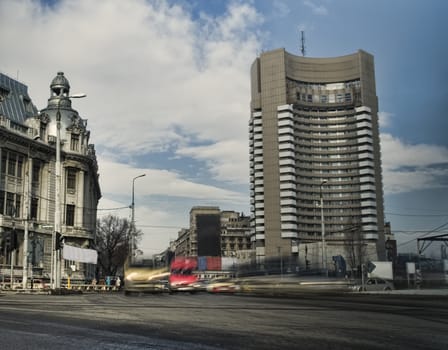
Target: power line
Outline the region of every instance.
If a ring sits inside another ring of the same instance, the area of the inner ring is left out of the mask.
[[[140,225],[139,223],[138,227],[153,228],[172,228],[181,229],[185,227],[178,226],[162,225]]]
[[[129,209],[130,207],[131,206],[126,206],[124,207],[110,208],[106,208],[98,209],[97,207],[96,211],[110,211],[114,210]],[[88,207],[87,207],[83,207],[89,210],[96,210]]]
[[[434,232],[437,232],[442,228],[448,225],[448,222],[445,223],[427,232],[421,236],[410,240],[402,243],[396,246],[402,246],[410,243],[417,240],[417,239],[425,237],[430,234]]]
[[[398,216],[411,217],[448,217],[448,214],[411,214],[395,213],[385,212],[386,215]]]
[[[401,234],[412,235],[424,233],[429,232],[426,230],[393,230],[393,234],[397,234],[397,233]],[[436,232],[443,233],[448,233],[448,230],[441,230],[439,231]]]

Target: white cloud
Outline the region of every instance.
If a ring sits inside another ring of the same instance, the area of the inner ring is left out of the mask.
[[[321,15],[328,15],[328,9],[323,5],[316,4],[314,1],[310,0],[304,0],[303,2],[305,6],[309,7],[312,11],[314,14]]]
[[[124,155],[133,152],[147,153],[186,141],[172,126],[182,126],[183,131],[198,138],[217,141],[242,140],[247,138],[247,127],[249,92],[249,66],[256,56],[259,43],[256,35],[247,29],[262,21],[262,17],[248,4],[231,3],[227,12],[220,17],[212,19],[202,15],[202,21],[193,21],[189,13],[178,6],[162,1],[149,2],[137,0],[126,1],[112,0],[96,2],[81,0],[76,2],[62,1],[52,8],[41,8],[38,2],[26,0],[19,2],[5,0],[0,5],[0,30],[2,34],[1,47],[8,47],[7,54],[2,56],[2,70],[9,72],[20,70],[20,75],[30,88],[31,95],[38,108],[43,108],[49,95],[48,85],[58,70],[64,70],[74,92],[83,91],[89,96],[83,102],[75,101],[74,106],[89,123],[92,134],[92,142]]]
[[[188,211],[193,205],[208,203],[226,203],[229,210],[248,207],[248,198],[243,194],[187,178],[185,173],[165,170],[162,163],[148,164],[148,155],[167,150],[172,154],[191,156],[209,167],[210,179],[239,184],[247,182],[248,164],[247,124],[249,116],[250,85],[249,72],[250,66],[261,46],[257,28],[264,20],[252,5],[234,1],[229,4],[226,12],[214,18],[201,13],[197,19],[186,9],[169,1],[117,0],[92,1],[88,0],[62,0],[49,7],[35,0],[2,0],[0,6],[0,47],[4,48],[0,70],[14,77],[19,70],[20,79],[29,87],[30,96],[39,109],[44,108],[50,95],[49,84],[58,71],[63,71],[70,82],[72,93],[87,92],[87,98],[73,101],[73,106],[88,123],[91,134],[90,142],[96,144],[103,197],[100,202],[101,209],[121,207],[130,204],[131,178],[145,172],[147,177],[137,180],[139,195],[146,199],[135,209],[141,223],[161,225],[165,223],[188,222]],[[191,207],[178,213],[150,202],[155,196],[182,199]],[[192,147],[191,142],[211,145],[203,148]],[[116,211],[127,216],[127,208]]]
[[[283,2],[278,0],[274,0],[272,3],[273,13],[271,14],[272,18],[280,18],[288,16],[291,12],[291,11],[287,4]]]
[[[144,173],[146,176],[135,180],[135,186],[139,186],[139,193],[143,196],[161,196],[182,197],[201,200],[202,199],[212,199],[216,201],[234,201],[240,203],[246,199],[239,193],[183,179],[181,174],[165,170],[153,169],[141,167],[137,168],[99,156],[98,159],[102,192],[108,195],[123,196],[130,195],[132,186],[132,179]]]
[[[391,121],[394,116],[394,114],[392,113],[381,111],[383,112],[378,112],[379,122],[379,124],[381,128],[385,128],[389,126],[391,123]]]
[[[111,158],[100,155],[98,157],[102,190],[104,196],[100,201],[99,205],[98,216],[114,215],[131,219],[132,186],[133,178],[142,174],[146,175],[135,180],[134,184],[135,220],[137,226],[143,233],[140,248],[148,255],[160,252],[168,246],[169,240],[175,239],[180,228],[189,226],[189,210],[196,205],[219,205],[222,209],[237,210],[243,210],[248,207],[248,198],[243,194],[186,180],[182,178],[181,174],[164,170],[152,169],[140,167],[138,168],[116,162]],[[161,202],[160,197],[169,197]]]
[[[188,156],[200,160],[206,161],[211,172],[219,180],[225,180],[240,184],[248,184],[249,178],[249,170],[248,141],[230,140],[218,142],[209,146],[185,147],[178,150],[177,154],[184,156]],[[232,158],[232,162],[227,161]]]
[[[382,163],[383,169],[383,180],[386,193],[410,192],[419,189],[423,189],[447,187],[448,171],[448,150],[446,147],[424,144],[413,145],[394,137],[389,134],[381,134]]]

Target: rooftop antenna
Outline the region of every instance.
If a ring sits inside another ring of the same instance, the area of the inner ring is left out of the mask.
[[[302,56],[305,56],[306,55],[305,48],[305,37],[303,29],[301,32],[301,45],[300,50],[302,54]]]

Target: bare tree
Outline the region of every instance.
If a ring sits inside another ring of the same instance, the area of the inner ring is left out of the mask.
[[[362,232],[362,227],[359,223],[355,223],[351,221],[347,226],[348,227],[344,230],[345,242],[345,248],[348,265],[350,265],[352,276],[356,270],[359,273],[358,269],[365,261],[367,253],[367,245]]]
[[[130,240],[131,234],[133,234],[135,242],[138,242],[141,237],[142,232],[133,228],[130,221],[124,218],[120,218],[116,216],[109,215],[105,217],[98,219],[97,223],[96,238],[96,246],[99,256],[98,261],[101,271],[104,276],[115,276],[123,266],[129,254]]]

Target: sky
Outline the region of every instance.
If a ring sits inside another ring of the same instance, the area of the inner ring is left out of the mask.
[[[33,102],[39,110],[45,108],[50,94],[49,84],[59,71],[63,71],[70,82],[72,93],[84,92],[88,97],[73,101],[73,106],[87,122],[98,159],[102,197],[99,203],[99,216],[110,215],[131,219],[132,184],[134,184],[136,226],[144,233],[139,248],[148,256],[163,251],[183,227],[189,227],[189,212],[193,206],[210,205],[250,215],[248,123],[250,114],[250,65],[261,52],[279,48],[300,56],[300,32],[304,32],[306,57],[334,57],[350,54],[362,49],[374,55],[379,110],[386,221],[390,222],[398,242],[399,252],[416,251],[416,238],[448,233],[448,69],[447,20],[448,2],[443,0],[418,1],[414,0],[174,0],[0,0],[0,71],[26,84]],[[440,257],[440,247],[433,245],[431,254]]]

